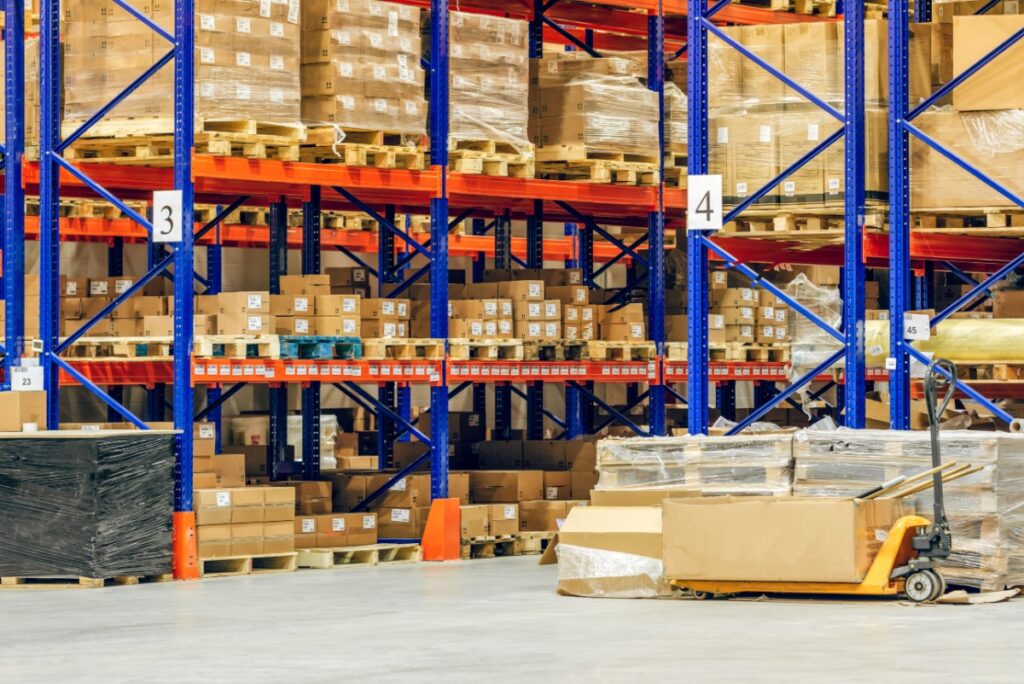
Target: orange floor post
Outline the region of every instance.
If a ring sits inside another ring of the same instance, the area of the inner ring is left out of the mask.
[[[460,556],[460,499],[442,499],[433,501],[422,540],[423,561],[439,561],[458,560]]]
[[[195,580],[200,578],[197,550],[196,517],[194,511],[174,512],[173,517],[172,547],[173,553],[173,571],[175,579],[184,580]]]

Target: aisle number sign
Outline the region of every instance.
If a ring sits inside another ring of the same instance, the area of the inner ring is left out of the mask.
[[[44,388],[44,380],[43,367],[27,365],[14,367],[13,366],[11,376],[11,389],[14,391],[26,392],[35,391],[42,391]]]
[[[929,315],[925,314],[911,314],[907,313],[904,318],[904,339],[914,341],[925,341],[931,339],[931,323]]]
[[[156,243],[179,243],[183,240],[182,221],[182,192],[178,189],[168,191],[157,191],[153,193],[153,215],[152,219],[153,229],[152,240]]]
[[[723,226],[723,187],[721,175],[689,175],[687,180],[688,186],[688,219],[687,226],[688,230],[721,230]]]

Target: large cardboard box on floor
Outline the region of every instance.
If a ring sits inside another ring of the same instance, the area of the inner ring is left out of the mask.
[[[744,497],[724,496],[666,500],[663,504],[663,554],[666,578],[684,580],[831,582],[859,582],[863,579],[891,526],[907,509],[902,501],[890,499],[863,500],[802,497]]]
[[[953,90],[953,107],[959,111],[999,110],[1024,108],[1024,91],[1018,86],[1024,78],[1024,42],[1018,40],[1015,44]],[[1024,28],[1024,15],[982,15],[955,17],[953,21],[953,76],[958,75],[969,68],[1006,40]]]
[[[544,498],[544,471],[534,470],[532,471],[474,471],[470,473],[471,498],[475,503],[512,503],[535,500]]]
[[[552,501],[539,500],[535,501],[521,501],[519,507],[520,532],[533,532],[557,531],[571,510],[578,506],[586,506],[588,502],[574,501]]]

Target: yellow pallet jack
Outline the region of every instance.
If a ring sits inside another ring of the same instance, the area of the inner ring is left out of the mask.
[[[893,526],[861,583],[672,580],[673,585],[692,592],[699,599],[746,593],[870,596],[904,596],[916,602],[934,601],[945,593],[946,584],[936,567],[936,562],[949,557],[952,545],[948,521],[944,508],[943,483],[977,472],[980,468],[942,463],[939,441],[939,419],[955,394],[957,373],[955,365],[948,360],[936,359],[929,365],[924,382],[924,387],[930,425],[932,469],[910,478],[898,478],[864,493],[858,498],[867,499],[889,494],[900,499],[934,487],[933,522],[919,515],[902,516]],[[941,403],[937,403],[938,391],[945,391]]]

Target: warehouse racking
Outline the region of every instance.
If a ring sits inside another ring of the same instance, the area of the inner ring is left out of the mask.
[[[965,270],[989,270],[989,264],[1014,260],[1002,273],[1024,261],[1013,241],[981,237],[970,245],[946,236],[911,234],[905,205],[889,237],[864,232],[862,167],[863,97],[862,4],[852,3],[846,10],[846,112],[809,98],[841,121],[848,146],[845,244],[809,249],[791,242],[766,242],[694,232],[689,235],[689,360],[666,362],[662,287],[666,230],[685,223],[686,196],[679,189],[590,185],[569,182],[468,176],[447,171],[447,0],[411,0],[408,4],[431,9],[431,169],[423,171],[389,170],[194,155],[192,148],[192,1],[177,0],[175,34],[161,30],[123,1],[117,3],[168,41],[168,52],[117,99],[73,135],[61,140],[56,104],[59,93],[59,2],[50,0],[41,4],[41,162],[22,165],[24,139],[20,103],[24,102],[22,0],[6,0],[7,107],[4,270],[7,369],[20,364],[23,340],[23,239],[39,239],[42,249],[41,355],[52,423],[57,417],[60,384],[83,384],[117,413],[143,426],[120,401],[121,386],[138,384],[150,388],[149,421],[162,416],[165,384],[173,385],[174,424],[181,430],[176,507],[186,528],[191,507],[191,424],[196,418],[218,419],[219,407],[246,383],[270,386],[272,473],[315,478],[319,471],[320,387],[328,382],[378,416],[380,456],[386,466],[393,441],[415,436],[431,447],[426,455],[396,475],[396,480],[430,458],[434,497],[444,497],[447,484],[447,409],[449,399],[472,387],[477,408],[483,406],[483,385],[495,385],[495,430],[509,430],[513,396],[527,400],[528,435],[538,438],[547,419],[571,438],[604,427],[591,424],[592,402],[640,434],[665,435],[667,398],[686,401],[671,385],[688,384],[690,432],[708,431],[708,381],[720,387],[719,406],[728,402],[736,381],[758,381],[760,408],[734,429],[740,430],[845,357],[845,424],[862,428],[865,383],[888,376],[865,368],[863,348],[863,268],[892,263],[894,332],[907,305],[911,267],[956,261]],[[167,252],[160,244],[151,249],[151,271],[97,318],[170,268],[177,274],[192,271],[195,245],[208,245],[207,292],[220,290],[221,246],[269,247],[272,292],[286,268],[285,250],[301,248],[303,273],[319,273],[321,250],[337,250],[368,266],[361,255],[376,254],[379,283],[403,286],[430,272],[433,337],[447,338],[446,300],[449,256],[470,255],[495,259],[496,267],[538,267],[553,259],[582,269],[590,286],[602,263],[631,262],[647,265],[651,336],[659,353],[654,362],[541,362],[424,360],[387,362],[230,360],[200,364],[192,361],[192,281],[175,278],[175,361],[108,361],[77,363],[59,356],[80,334],[61,340],[55,322],[61,240],[105,241],[110,245],[110,275],[122,272],[124,242],[147,242],[153,225],[124,204],[173,187],[183,192],[182,225],[192,225],[192,200],[222,206],[220,213]],[[845,348],[782,393],[771,390],[787,377],[782,363],[708,363],[706,320],[709,254],[789,300],[743,262],[838,264],[844,265],[844,329],[831,332]],[[647,49],[650,63],[649,87],[663,95],[665,50],[689,61],[690,174],[707,172],[707,41],[718,23],[761,24],[813,19],[730,3],[674,0],[521,0],[501,12],[531,21],[531,51],[536,57],[547,39],[595,54],[605,49]],[[175,69],[175,169],[90,165],[84,171],[59,156],[82,132],[171,60]],[[282,461],[286,385],[302,385],[304,454],[300,473]],[[131,219],[71,219],[58,216],[59,197],[105,197]],[[321,232],[321,209],[366,210],[380,225],[376,232]],[[910,386],[905,355],[895,353],[893,427],[906,427]],[[430,387],[431,434],[420,433],[410,416],[410,383]],[[231,211],[247,203],[272,206],[267,228],[223,225]],[[592,385],[606,381],[631,385],[630,407],[622,412],[600,400]],[[426,242],[394,223],[396,213],[431,213],[431,232]],[[543,382],[566,386],[565,413],[559,416],[543,403]],[[646,226],[647,234],[628,245],[601,228],[603,224]],[[24,217],[24,193],[41,196],[40,217]],[[646,400],[649,428],[637,426],[627,413]],[[544,222],[565,223],[566,238],[544,238]],[[193,416],[193,387],[206,388],[206,409]],[[906,38],[906,22],[892,21],[894,53]],[[287,210],[303,207],[303,227],[288,229]],[[494,3],[464,0],[459,10],[485,13]],[[410,275],[407,268],[414,254],[429,258],[429,265]],[[512,220],[527,221],[527,238],[512,238]],[[839,136],[826,139],[787,172],[795,170]],[[449,234],[463,221],[472,221],[471,235]],[[764,63],[760,65],[792,88],[797,84]],[[894,103],[904,93],[894,72]],[[907,169],[906,148],[894,165]]]

